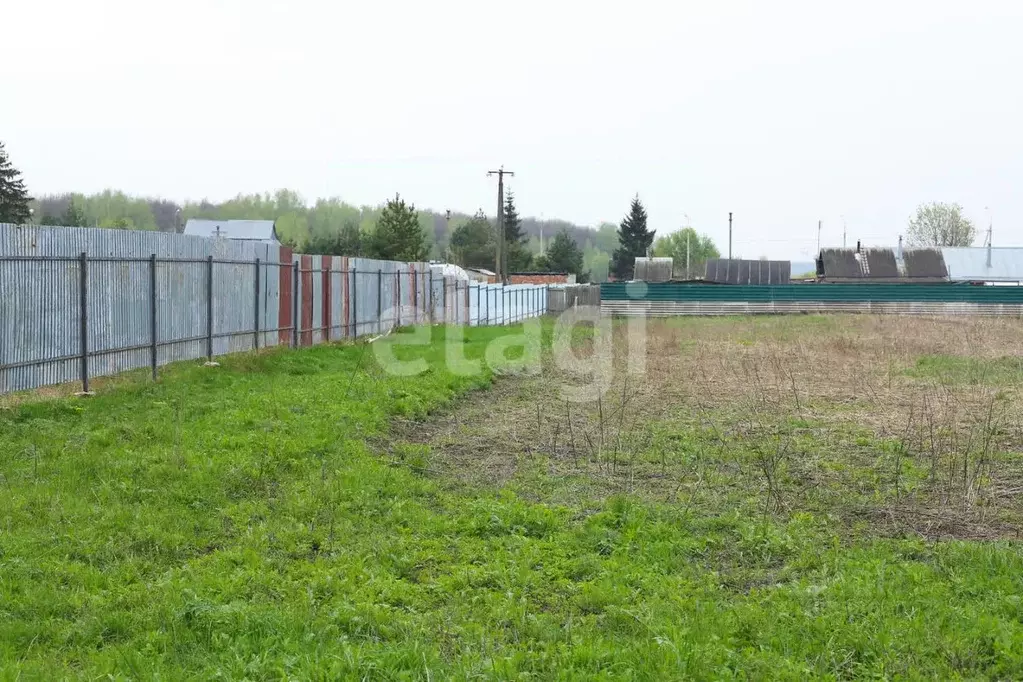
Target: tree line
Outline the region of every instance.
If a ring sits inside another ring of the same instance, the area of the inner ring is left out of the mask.
[[[282,241],[304,252],[404,260],[447,260],[466,267],[496,269],[497,235],[495,223],[481,209],[473,215],[450,211],[440,212],[417,208],[397,195],[380,206],[356,206],[334,197],[308,203],[296,192],[284,189],[271,193],[240,195],[223,202],[191,201],[180,203],[158,198],[134,197],[113,189],[90,195],[70,193],[32,198],[0,141],[0,222],[181,232],[189,218],[274,220]],[[706,259],[721,256],[712,240],[689,227],[658,238],[648,226],[646,209],[637,195],[620,224],[602,223],[595,229],[559,220],[544,221],[519,216],[513,191],[508,192],[504,206],[505,272],[565,272],[575,274],[580,281],[626,280],[633,278],[635,258],[648,255],[672,257],[676,277],[699,277]],[[907,227],[908,242],[913,245],[962,246],[973,243],[977,232],[958,204],[933,203],[921,205]]]

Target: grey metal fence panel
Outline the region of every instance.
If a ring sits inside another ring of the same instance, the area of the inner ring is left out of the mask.
[[[0,370],[0,393],[75,380],[79,371],[79,361],[74,357],[80,350],[79,331],[79,264],[73,261],[52,261],[32,262],[0,261],[0,365],[22,365]],[[30,365],[22,364],[47,359],[51,362]]]
[[[150,326],[149,263],[144,261],[127,262],[119,261],[92,261],[87,264],[88,322],[88,351],[93,354],[88,363],[90,377],[109,375],[132,369],[148,366],[150,361]]]
[[[81,379],[81,253],[86,253],[88,376],[94,377],[152,365],[155,343],[156,365],[207,356],[211,330],[213,356],[280,344],[280,327],[291,327],[295,319],[281,320],[281,270],[293,286],[298,253],[287,263],[281,263],[281,246],[138,231],[0,225],[0,394]],[[397,326],[430,321],[473,325],[504,324],[547,312],[546,287],[489,285],[442,277],[426,264],[333,257],[324,287],[323,258],[314,255],[308,284],[299,277],[290,302],[301,326],[313,341],[386,332]],[[302,320],[303,287],[312,286],[311,324]],[[324,296],[330,291],[330,329],[325,331]]]
[[[161,344],[158,348],[158,364],[162,364],[201,357],[206,354],[206,285],[204,275],[207,265],[201,262],[189,263],[157,262],[157,337]]]
[[[323,259],[319,256],[313,256],[311,260],[312,308],[311,337],[313,345],[327,340],[324,331],[325,322],[323,313],[325,292],[323,285]]]

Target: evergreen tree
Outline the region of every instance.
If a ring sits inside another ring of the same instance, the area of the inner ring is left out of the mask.
[[[426,235],[421,225],[414,205],[408,204],[396,194],[395,198],[387,202],[378,219],[375,230],[369,240],[371,253],[376,258],[409,262],[421,261],[425,259],[429,251]]]
[[[332,234],[322,234],[311,237],[305,244],[304,249],[306,253],[321,255],[358,257],[362,255],[362,236],[357,223],[352,220],[347,220],[339,232]]]
[[[634,274],[635,258],[645,256],[654,239],[654,232],[647,229],[647,214],[637,195],[632,201],[630,212],[621,223],[618,232],[619,247],[612,256],[611,271],[618,281],[632,280]]]
[[[455,229],[451,236],[449,250],[450,260],[455,263],[464,267],[492,269],[495,265],[496,245],[496,236],[495,231],[483,212],[479,210],[471,220]]]
[[[88,220],[82,207],[80,201],[73,196],[68,206],[58,224],[68,227],[84,227],[88,226]]]
[[[513,193],[509,190],[506,197],[504,212],[505,251],[504,258],[506,272],[524,272],[529,270],[532,260],[532,255],[529,248],[529,238],[522,228],[522,222],[515,206]]]
[[[577,275],[577,281],[584,281],[586,277],[583,271],[583,253],[567,232],[563,230],[557,234],[544,255],[540,256],[536,259],[536,266],[540,271],[549,272],[563,272]]]
[[[23,224],[29,222],[30,216],[29,203],[32,199],[28,195],[20,173],[10,162],[3,142],[0,142],[0,223],[6,223]]]

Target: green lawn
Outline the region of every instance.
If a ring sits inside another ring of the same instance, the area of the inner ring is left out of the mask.
[[[424,418],[469,391],[488,387],[494,376],[459,377],[445,371],[438,327],[432,345],[402,348],[404,356],[422,355],[430,368],[418,378],[385,375],[365,346],[330,346],[227,357],[219,369],[184,365],[168,369],[159,383],[131,383],[87,400],[61,399],[0,410],[0,679],[426,679],[933,678],[1023,677],[1023,556],[1017,543],[877,539],[844,533],[827,514],[753,515],[726,507],[710,514],[630,496],[540,504],[521,489],[460,485],[431,470],[423,448],[383,448],[392,417]],[[465,351],[476,356],[507,328],[468,330]]]

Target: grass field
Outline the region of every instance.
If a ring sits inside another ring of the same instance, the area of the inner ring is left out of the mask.
[[[559,386],[572,380],[546,356],[544,374],[459,376],[446,369],[442,327],[429,345],[400,347],[399,356],[424,358],[429,369],[414,378],[386,374],[365,346],[336,346],[226,357],[221,368],[176,365],[155,384],[128,378],[91,399],[17,400],[0,409],[0,679],[348,679],[1023,678],[1023,552],[1017,538],[1023,513],[1023,435],[1020,431],[1023,337],[1015,321],[803,316],[650,321],[643,377],[618,373],[609,392],[592,405],[562,401]],[[508,328],[469,329],[462,348],[476,358]],[[585,354],[593,340],[579,332],[574,343]]]

